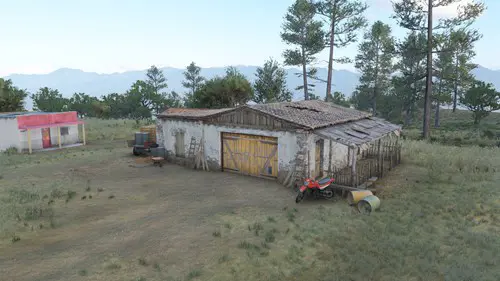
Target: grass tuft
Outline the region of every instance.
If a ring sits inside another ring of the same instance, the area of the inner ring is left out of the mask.
[[[201,276],[202,273],[201,270],[197,269],[193,269],[195,270],[191,270],[186,277],[186,280],[191,280],[200,276]]]
[[[139,258],[138,260],[138,264],[142,266],[147,266],[149,265],[146,259],[144,258]]]

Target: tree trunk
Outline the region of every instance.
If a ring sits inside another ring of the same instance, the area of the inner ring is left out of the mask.
[[[427,66],[426,89],[424,99],[424,106],[423,139],[429,139],[430,135],[430,120],[431,100],[430,100],[432,92],[432,46],[433,48],[432,39],[432,32],[433,28],[432,15],[432,8],[433,10],[432,0],[428,0],[428,14],[427,25],[428,23],[427,30]]]
[[[405,121],[405,125],[409,126],[410,124],[411,126],[412,121],[411,114],[411,110],[409,106],[406,110]]]
[[[372,106],[373,116],[376,116],[377,114],[377,99],[378,81],[379,63],[379,56],[378,52],[377,52],[375,64],[375,77],[373,93]]]
[[[440,126],[439,114],[440,112],[440,102],[438,101],[436,101],[435,118],[435,122],[434,126],[435,128],[439,128]]]
[[[327,79],[326,96],[328,96],[328,94],[331,94],[332,79],[333,71],[333,63],[334,45],[335,25],[335,18],[336,12],[337,0],[335,0],[333,5],[333,11],[331,17],[331,25],[330,32],[331,30],[330,43],[329,55],[328,70]]]
[[[309,99],[308,88],[307,73],[306,64],[305,51],[303,46],[302,49],[302,63],[303,81],[304,99],[307,100]]]
[[[459,64],[458,59],[458,55],[456,58],[455,67],[455,71],[454,88],[453,104],[453,108],[452,112],[454,112],[456,111],[458,95],[458,81],[459,81],[458,77],[459,73],[458,68],[459,67],[458,64]]]

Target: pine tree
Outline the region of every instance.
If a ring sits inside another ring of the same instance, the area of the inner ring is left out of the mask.
[[[482,37],[476,30],[459,29],[461,30],[451,31],[449,35],[449,40],[448,49],[451,50],[451,56],[453,72],[453,112],[456,112],[457,103],[460,97],[465,91],[466,88],[473,82],[473,78],[470,72],[478,66],[470,61],[476,56],[474,49],[474,43]]]
[[[193,94],[199,89],[199,88],[202,84],[205,79],[205,78],[200,75],[201,69],[201,68],[197,66],[194,62],[190,62],[192,63],[186,67],[186,71],[183,74],[185,78],[185,79],[182,83],[183,87],[187,88],[190,92],[188,93]]]
[[[393,2],[394,11],[395,13],[394,17],[403,28],[415,31],[427,31],[426,66],[426,90],[424,96],[424,113],[422,134],[425,139],[430,138],[430,114],[432,93],[433,63],[434,41],[434,30],[457,28],[463,26],[468,26],[479,16],[484,12],[485,8],[483,3],[470,2],[464,5],[459,6],[457,11],[458,13],[457,17],[443,19],[436,25],[433,24],[433,8],[444,7],[460,2],[462,0],[425,0],[424,4],[422,0],[398,0]]]
[[[285,50],[283,55],[285,60],[285,65],[298,66],[302,66],[302,72],[295,75],[303,78],[303,84],[295,89],[299,90],[303,90],[305,100],[309,99],[309,88],[308,77],[315,76],[315,70],[309,67],[316,59],[315,55],[324,49],[324,33],[321,29],[323,24],[314,18],[316,14],[316,6],[307,0],[296,0],[288,10],[283,25],[283,30],[281,34],[281,39],[287,44],[295,47]]]
[[[356,58],[355,66],[361,73],[358,91],[368,91],[373,115],[377,116],[377,100],[379,96],[388,92],[390,85],[390,77],[393,71],[393,65],[392,61],[394,54],[394,39],[391,35],[391,28],[387,25],[378,20],[372,26],[371,30],[364,35],[364,40],[359,47],[359,52]]]
[[[366,3],[358,0],[321,0],[316,4],[318,8],[317,11],[325,20],[329,31],[326,32],[328,44],[325,46],[329,48],[329,53],[326,96],[331,93],[333,70],[333,61],[344,62],[349,62],[349,58],[342,58],[334,59],[334,47],[341,48],[357,41],[357,31],[365,27],[366,25],[366,20],[363,14],[368,7]]]
[[[425,90],[426,64],[426,55],[425,51],[426,45],[426,37],[424,33],[414,31],[409,33],[403,41],[397,44],[398,61],[396,64],[397,73],[393,76],[392,81],[393,92],[397,97],[400,102],[401,110],[404,114],[404,123],[408,125],[412,124],[414,115],[417,109],[417,104],[423,97]]]

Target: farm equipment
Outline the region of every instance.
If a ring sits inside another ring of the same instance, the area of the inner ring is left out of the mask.
[[[302,201],[306,193],[311,193],[316,198],[324,198],[329,199],[333,198],[334,194],[333,190],[330,185],[334,182],[334,178],[327,177],[319,180],[315,180],[308,178],[306,178],[303,184],[300,188],[297,195],[296,200],[296,204]]]

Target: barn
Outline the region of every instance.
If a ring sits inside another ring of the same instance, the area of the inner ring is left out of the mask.
[[[12,148],[16,148],[19,152],[26,151],[30,153],[35,150],[40,150],[73,146],[79,143],[79,125],[82,125],[82,132],[83,144],[85,144],[85,131],[84,122],[78,119],[76,112],[59,112],[55,113],[43,112],[15,112],[11,113],[0,113],[0,152]]]
[[[157,116],[157,142],[165,147],[168,159],[178,162],[193,162],[194,151],[201,150],[211,170],[219,170],[259,177],[275,179],[288,185],[294,180],[299,180],[304,177],[318,177],[335,174],[344,179],[343,184],[354,186],[383,171],[383,166],[389,156],[392,160],[385,167],[393,167],[398,161],[398,141],[400,127],[384,120],[373,117],[368,113],[317,100],[248,105],[235,108],[215,109],[197,109],[169,108]]]

